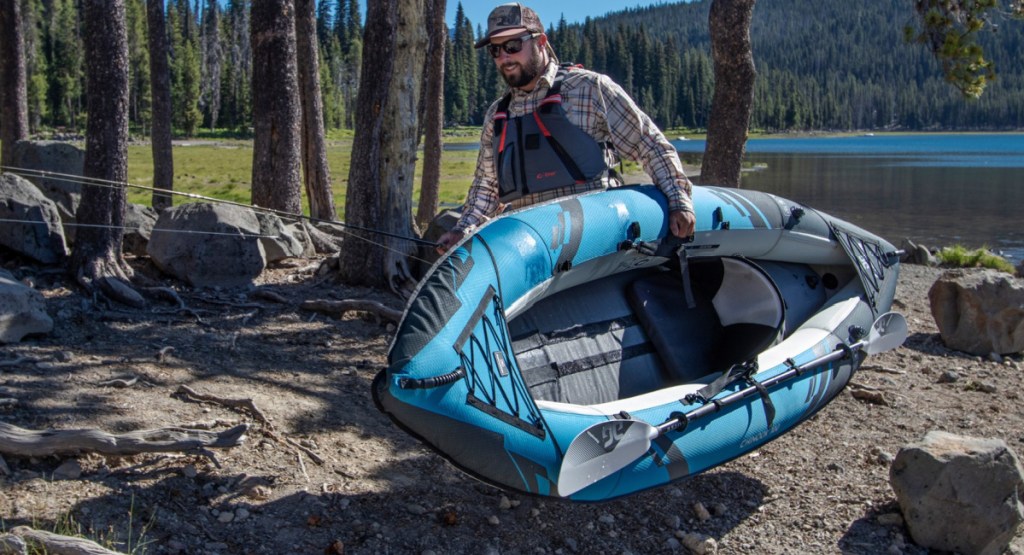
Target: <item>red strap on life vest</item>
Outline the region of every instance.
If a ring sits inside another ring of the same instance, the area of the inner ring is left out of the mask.
[[[506,139],[507,126],[504,121],[507,119],[507,113],[503,112],[499,112],[494,114],[495,125],[498,125],[501,121],[501,136],[500,140],[499,153],[503,152],[505,147]]]

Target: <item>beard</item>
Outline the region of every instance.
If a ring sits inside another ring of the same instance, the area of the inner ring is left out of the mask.
[[[520,88],[529,84],[543,72],[547,64],[541,55],[538,49],[532,49],[530,58],[523,64],[516,62],[507,65],[501,68],[501,75],[504,81],[512,88]],[[519,71],[506,72],[505,68],[517,67]]]

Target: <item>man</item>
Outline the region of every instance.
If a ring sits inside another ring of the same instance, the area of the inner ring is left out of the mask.
[[[622,88],[605,75],[577,68],[561,68],[535,11],[518,3],[500,5],[489,14],[487,34],[474,45],[487,48],[510,91],[491,106],[485,117],[476,171],[459,222],[439,239],[438,252],[444,253],[492,216],[509,207],[514,208],[590,190],[622,185],[612,168],[618,163],[620,155],[639,162],[666,196],[669,204],[669,227],[672,234],[682,238],[693,235],[695,223],[690,186],[674,148],[646,114],[640,110]]]

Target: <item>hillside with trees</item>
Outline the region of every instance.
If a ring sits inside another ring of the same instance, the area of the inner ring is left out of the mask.
[[[909,0],[853,0],[825,5],[810,0],[773,0],[759,3],[754,12],[752,36],[758,74],[752,127],[761,130],[933,129],[992,130],[1024,128],[1024,68],[1018,61],[1024,42],[1024,23],[1010,22],[980,38],[988,58],[994,62],[999,75],[978,100],[968,100],[944,80],[940,66],[929,51],[904,39],[904,27],[916,16]],[[580,23],[546,22],[559,57],[611,75],[628,90],[662,127],[707,128],[713,81],[708,25],[709,0],[630,9]],[[249,36],[251,0],[168,0],[166,8],[174,135],[193,136],[203,129],[216,129],[248,135],[252,127],[252,66]],[[52,130],[81,134],[86,116],[80,3],[73,0],[25,0],[21,16],[24,20],[29,124],[31,131]],[[316,3],[316,24],[323,117],[326,129],[352,129],[362,56],[363,10],[359,0],[326,0]],[[486,109],[504,88],[487,53],[471,48],[484,23],[467,20],[459,4],[445,51],[445,123],[449,126],[479,124]],[[134,133],[148,135],[153,120],[145,0],[126,0],[130,82],[130,124]]]

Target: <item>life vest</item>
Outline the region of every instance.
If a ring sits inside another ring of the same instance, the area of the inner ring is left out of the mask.
[[[515,117],[509,117],[508,110],[512,97],[511,92],[500,101],[494,116],[494,129],[493,144],[500,202],[507,202],[532,194],[589,182],[601,176],[609,170],[604,151],[611,145],[599,142],[568,119],[562,106],[561,85],[568,68],[564,66],[559,69],[553,84],[534,112]]]

